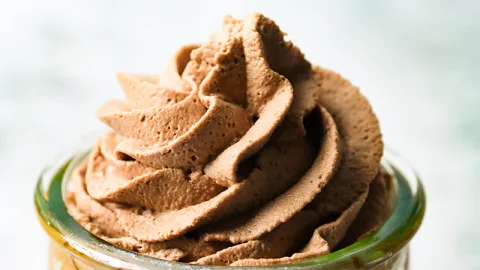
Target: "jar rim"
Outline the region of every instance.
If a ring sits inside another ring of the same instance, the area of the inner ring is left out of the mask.
[[[361,240],[351,245],[331,253],[289,264],[267,266],[267,268],[283,268],[298,267],[306,269],[313,267],[323,269],[345,269],[339,267],[370,267],[378,264],[394,255],[407,245],[410,240],[417,232],[422,222],[426,206],[426,199],[424,189],[420,179],[411,166],[392,150],[386,149],[380,165],[392,176],[396,193],[391,214],[380,228]],[[152,267],[200,269],[211,269],[212,266],[195,265],[184,263],[167,261],[139,254],[111,244],[90,233],[79,224],[68,212],[63,199],[64,187],[74,168],[80,164],[89,152],[89,151],[78,152],[45,169],[41,174],[36,185],[34,197],[36,211],[39,221],[49,236],[56,242],[62,245],[70,252],[88,261],[92,261],[106,268],[112,267],[125,269],[151,269]],[[216,269],[224,269],[228,267],[215,266]],[[253,267],[249,269],[258,269],[266,267]]]

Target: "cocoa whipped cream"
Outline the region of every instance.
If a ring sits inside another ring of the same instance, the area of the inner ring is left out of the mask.
[[[390,212],[390,176],[379,169],[383,146],[379,123],[368,102],[350,82],[334,72],[310,64],[298,48],[284,39],[284,34],[274,22],[260,14],[256,13],[241,20],[226,16],[221,32],[213,34],[206,44],[182,46],[161,76],[134,75],[119,72],[118,79],[125,94],[125,100],[110,100],[97,111],[98,118],[112,128],[95,145],[88,158],[74,173],[73,186],[66,199],[68,211],[87,230],[113,244],[146,255],[168,260],[198,264],[244,266],[288,263],[325,254],[363,238],[382,224]]]

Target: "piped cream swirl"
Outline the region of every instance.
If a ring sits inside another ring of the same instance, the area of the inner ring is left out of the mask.
[[[347,232],[368,198],[372,180],[387,182],[389,177],[379,171],[379,163],[384,149],[377,119],[368,102],[351,83],[332,72],[310,64],[296,46],[284,40],[284,35],[273,21],[256,12],[240,21],[227,15],[221,32],[213,35],[206,44],[184,46],[176,54],[164,73],[159,76],[142,76],[119,73],[117,77],[125,94],[125,100],[111,100],[97,110],[97,117],[113,129],[99,139],[85,164],[76,172],[73,189],[66,199],[68,210],[86,229],[116,245],[158,258],[204,264],[239,265],[256,265],[286,263],[327,253],[341,242],[346,243],[363,232],[371,231],[382,222],[388,207],[375,207],[379,221],[365,229],[351,228],[352,234]],[[376,188],[374,192],[387,193],[386,189]]]

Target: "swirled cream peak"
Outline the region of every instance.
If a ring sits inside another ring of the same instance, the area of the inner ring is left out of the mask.
[[[134,75],[118,72],[118,79],[125,95],[125,100],[110,100],[97,111],[98,118],[112,128],[95,145],[88,159],[76,172],[73,187],[66,200],[69,211],[86,229],[112,243],[133,251],[163,259],[203,264],[232,265],[257,265],[287,263],[328,253],[336,247],[352,243],[379,227],[389,213],[389,176],[379,171],[383,145],[377,119],[367,101],[351,83],[332,72],[310,64],[298,48],[284,39],[284,34],[273,21],[257,12],[241,20],[226,16],[221,32],[215,33],[205,44],[184,46],[176,53],[164,72],[158,76]]]

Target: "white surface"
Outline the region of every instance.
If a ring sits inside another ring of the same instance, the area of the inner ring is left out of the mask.
[[[164,68],[169,57],[180,44],[205,40],[211,30],[219,29],[223,14],[242,16],[256,10],[272,17],[313,62],[338,71],[358,85],[370,100],[380,119],[386,143],[407,157],[423,177],[428,194],[428,207],[424,224],[412,243],[411,269],[480,269],[480,213],[477,209],[480,173],[480,23],[480,6],[478,2],[440,1],[333,1],[328,3],[320,1],[171,1],[167,4],[159,1],[132,1],[122,5],[119,1],[10,1],[2,4],[0,16],[0,203],[2,210],[0,229],[2,269],[45,269],[47,240],[34,215],[32,195],[36,177],[44,164],[87,131],[101,126],[94,116],[95,109],[108,98],[121,96],[121,91],[115,80],[115,71],[157,73]]]

